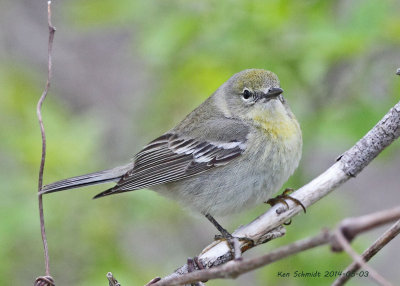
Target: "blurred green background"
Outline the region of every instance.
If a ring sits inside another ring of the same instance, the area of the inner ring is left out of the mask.
[[[53,1],[53,23],[57,28],[53,52],[54,75],[49,95],[43,108],[48,147],[44,183],[126,163],[144,144],[171,128],[236,72],[248,68],[264,68],[274,71],[280,78],[285,95],[302,126],[304,141],[303,157],[298,170],[285,186],[298,188],[322,172],[334,162],[335,158],[355,143],[399,100],[400,80],[394,74],[400,63],[400,2],[395,0],[283,1],[152,1],[111,0],[57,1]],[[216,231],[205,219],[184,210],[181,206],[150,191],[142,190],[94,201],[90,198],[108,186],[96,186],[80,190],[53,194],[44,197],[45,214],[50,254],[51,272],[58,285],[107,285],[105,274],[111,270],[123,285],[143,285],[154,277],[167,275],[208,244]],[[41,143],[35,108],[45,83],[47,64],[47,28],[46,1],[0,1],[0,121],[2,125],[0,136],[0,180],[2,197],[0,204],[0,285],[31,285],[35,277],[44,274],[43,253],[40,235],[36,192]],[[307,214],[295,218],[285,237],[249,251],[245,257],[261,255],[279,246],[318,233],[322,227],[333,227],[342,219],[396,206],[400,198],[398,175],[400,164],[399,142],[391,146],[361,174],[308,210]],[[318,285],[331,283],[333,278],[278,278],[277,272],[341,270],[352,261],[346,254],[332,254],[328,247],[319,247],[232,280],[210,281],[207,285]],[[374,258],[371,265],[392,282],[400,281],[396,256],[400,255],[400,245],[398,238]],[[231,231],[265,211],[265,205],[219,220]],[[361,253],[385,228],[358,237],[352,245]],[[348,285],[374,285],[369,279],[355,278]]]

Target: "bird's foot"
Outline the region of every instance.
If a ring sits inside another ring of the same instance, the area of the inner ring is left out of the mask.
[[[241,260],[242,258],[242,253],[241,246],[240,242],[243,241],[249,245],[249,247],[255,246],[254,245],[254,240],[251,239],[246,237],[236,237],[231,235],[227,237],[223,235],[215,235],[214,239],[217,240],[222,240],[226,241],[234,259],[235,260]]]
[[[306,209],[304,205],[302,204],[300,200],[296,199],[289,195],[292,193],[293,193],[294,189],[290,188],[286,188],[283,193],[279,195],[274,198],[269,199],[266,203],[271,205],[272,206],[276,205],[277,203],[281,203],[286,206],[286,210],[290,209],[289,208],[289,206],[286,200],[290,200],[294,202],[296,205],[301,206],[304,212],[305,213],[306,213]],[[291,220],[288,220],[290,221],[283,223],[286,225],[290,225],[291,224]]]
[[[241,247],[240,242],[244,242],[247,244],[247,248],[250,248],[254,246],[254,240],[251,239],[247,237],[236,237],[231,235],[227,238],[222,235],[215,235],[214,239],[217,240],[224,240],[226,241],[235,260],[240,260],[242,257],[242,251]]]
[[[252,247],[254,245],[254,241],[252,239],[244,237],[235,237],[231,234],[216,221],[211,215],[207,214],[206,213],[206,218],[220,231],[221,235],[216,235],[214,239],[217,240],[224,240],[226,241],[234,259],[237,260],[241,259],[242,252],[241,250],[240,241],[245,241],[249,243]]]

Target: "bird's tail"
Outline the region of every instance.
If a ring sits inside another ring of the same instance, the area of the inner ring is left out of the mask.
[[[92,173],[70,178],[58,181],[50,184],[43,187],[40,194],[45,194],[64,190],[82,187],[85,186],[104,183],[114,181],[118,181],[127,171],[133,167],[132,163],[127,165],[126,165],[107,170]]]

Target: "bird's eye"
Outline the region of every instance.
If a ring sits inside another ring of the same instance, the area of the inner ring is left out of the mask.
[[[242,94],[242,98],[246,100],[250,99],[250,98],[252,95],[251,91],[247,89],[244,89]]]

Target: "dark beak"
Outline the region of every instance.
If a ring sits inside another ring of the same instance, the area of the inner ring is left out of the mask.
[[[280,95],[282,92],[283,94],[283,89],[282,89],[278,87],[273,87],[269,89],[265,96],[267,98],[276,97]]]

